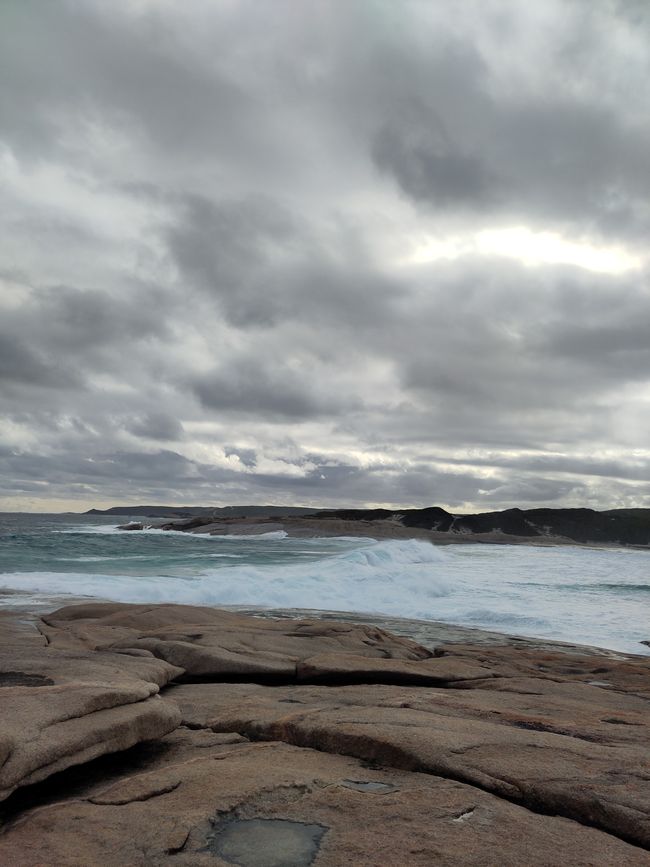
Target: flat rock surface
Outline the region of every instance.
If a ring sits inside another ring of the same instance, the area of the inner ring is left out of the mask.
[[[372,626],[317,620],[279,620],[250,617],[217,609],[175,605],[131,605],[98,603],[64,608],[44,618],[43,631],[53,648],[79,648],[94,650],[143,650],[184,669],[186,676],[198,678],[238,678],[265,677],[294,680],[299,663],[319,654],[344,654],[372,660],[418,660],[431,658],[435,654],[409,639],[396,636]]]
[[[29,624],[18,623],[12,630],[3,622],[0,627],[0,801],[20,786],[37,782],[59,771],[109,752],[125,749],[141,741],[166,734],[178,724],[178,711],[175,705],[158,697],[160,688],[183,671],[149,655],[143,656],[79,650],[56,650],[46,645],[46,639]]]
[[[93,604],[65,608],[43,618],[37,632],[20,623],[0,646],[0,700],[6,694],[14,704],[2,704],[0,775],[4,797],[16,786],[40,780],[65,767],[69,770],[6,800],[0,840],[0,863],[11,865],[77,865],[238,864],[247,867],[357,865],[650,865],[650,658],[512,644],[448,644],[435,651],[375,627],[327,620],[254,618],[200,607]],[[87,761],[83,774],[69,766]]]
[[[11,822],[0,840],[1,863],[26,867],[53,863],[62,867],[101,865],[242,865],[246,867],[381,865],[388,867],[483,864],[516,865],[648,865],[648,853],[599,831],[563,818],[539,815],[462,783],[422,773],[411,773],[392,768],[368,768],[354,759],[276,743],[202,746],[196,758],[186,758],[192,751],[192,732],[186,732],[187,747],[179,749],[180,736],[175,737],[177,754],[167,761],[156,759],[137,775],[127,774],[107,786],[96,783],[69,800],[44,806]]]

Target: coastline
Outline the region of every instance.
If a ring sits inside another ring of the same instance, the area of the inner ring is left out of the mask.
[[[0,619],[0,677],[4,712],[0,725],[0,800],[0,860],[29,867],[51,862],[64,867],[134,864],[206,865],[217,863],[258,864],[256,852],[286,847],[296,854],[287,864],[334,866],[342,863],[404,865],[503,863],[533,865],[650,864],[650,810],[647,797],[650,682],[650,658],[504,636],[440,624],[417,624],[430,631],[426,642],[398,635],[386,618],[373,618],[371,626],[333,612],[254,612],[259,616],[181,605],[137,605],[91,602],[37,616],[5,611]],[[226,853],[235,834],[239,857],[214,860]]]
[[[462,644],[477,647],[506,647],[527,649],[533,651],[605,657],[617,660],[640,658],[648,661],[650,655],[641,651],[636,653],[594,645],[577,643],[468,626],[456,623],[386,615],[374,613],[305,608],[268,607],[238,604],[234,605],[201,605],[207,610],[267,620],[299,621],[306,620],[353,625],[372,624],[381,629],[414,641],[432,651],[450,645]],[[0,631],[5,635],[17,633],[38,639],[38,625],[42,617],[50,613],[57,604],[56,598],[41,602],[0,609]],[[77,605],[124,605],[130,603],[116,603],[109,599],[67,596],[58,600],[59,607],[64,608]],[[154,608],[168,603],[151,603]]]
[[[198,535],[256,535],[274,532],[284,532],[291,538],[361,537],[379,540],[390,539],[413,539],[426,540],[441,546],[461,544],[520,545],[538,547],[571,547],[606,549],[650,550],[649,545],[624,544],[611,541],[604,542],[594,541],[584,542],[561,536],[549,535],[522,536],[496,531],[478,533],[434,530],[404,525],[396,520],[346,520],[338,518],[318,518],[291,516],[282,518],[234,517],[214,521],[202,519],[203,523],[192,527],[193,520],[160,521],[154,518],[151,522],[135,521],[117,526],[122,530],[137,532],[138,529],[149,528],[180,531]]]
[[[27,535],[16,535],[16,565],[1,600],[4,607],[27,607],[37,612],[89,598],[137,603],[164,602],[237,607],[256,606],[281,615],[287,609],[302,609],[308,616],[382,621],[409,636],[416,627],[423,643],[434,622],[438,621],[438,638],[453,625],[477,630],[476,639],[485,640],[482,630],[535,643],[556,641],[602,648],[618,653],[648,654],[650,650],[639,643],[650,639],[643,614],[648,592],[645,554],[603,546],[589,546],[572,543],[531,545],[534,539],[501,537],[502,544],[478,543],[481,536],[449,534],[448,546],[435,544],[440,534],[387,521],[293,520],[282,522],[251,517],[194,526],[194,532],[141,534],[116,530],[113,517],[88,525],[81,520],[25,523]],[[53,565],[21,559],[22,539],[55,551]]]

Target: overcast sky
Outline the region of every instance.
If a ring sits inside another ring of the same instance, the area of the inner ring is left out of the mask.
[[[650,506],[650,6],[643,0],[238,0],[3,0],[0,9],[0,508],[45,511],[131,503],[445,506],[459,512],[513,506]]]

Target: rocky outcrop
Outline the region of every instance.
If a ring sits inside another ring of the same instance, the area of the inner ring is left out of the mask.
[[[313,517],[323,520],[366,521],[398,521],[402,526],[444,533],[477,536],[496,533],[513,538],[533,539],[550,538],[581,543],[597,543],[646,546],[650,545],[650,509],[612,510],[601,512],[586,508],[560,509],[544,508],[523,510],[518,508],[486,513],[453,515],[438,506],[420,509],[392,510],[340,510],[319,512]]]
[[[216,609],[174,605],[89,604],[65,608],[44,618],[42,629],[52,648],[91,650],[143,652],[183,669],[186,678],[225,680],[229,679],[296,680],[298,665],[305,666],[312,657],[327,654],[362,657],[362,664],[367,667],[371,661],[431,659],[435,654],[411,640],[392,635],[374,627],[343,623],[307,620],[299,621],[249,617]]]
[[[353,759],[272,742],[223,745],[185,729],[162,742],[170,748],[164,760],[154,759],[137,775],[126,774],[108,785],[95,781],[69,800],[44,806],[15,823],[0,840],[2,862],[29,867],[54,863],[58,867],[104,865],[230,865],[253,867],[376,865],[387,867],[484,864],[513,865],[619,865],[648,867],[648,853],[600,831],[560,817],[539,815],[466,784],[428,774],[408,772],[391,767],[370,768]]]
[[[183,672],[173,666],[150,656],[132,656],[124,654],[81,651],[55,651],[26,630],[9,632],[4,622],[0,627],[0,801],[18,787],[37,782],[72,765],[83,763],[103,754],[125,749],[141,741],[162,736],[176,727],[179,721],[178,709],[174,704],[159,697],[159,688]]]
[[[516,544],[576,544],[650,547],[650,509],[614,510],[603,512],[587,509],[509,509],[504,511],[475,514],[454,515],[439,507],[429,507],[421,509],[390,510],[386,509],[348,509],[318,512],[307,515],[297,513],[270,517],[225,515],[219,518],[203,515],[157,524],[159,529],[212,534],[255,534],[283,530],[290,535],[299,537],[349,535],[383,538],[426,538],[439,544],[465,542],[482,542]],[[136,522],[119,527],[124,530],[144,529],[145,524]]]
[[[87,762],[83,775],[69,771],[5,801],[5,823],[0,836],[0,863],[14,865],[266,865],[531,865],[650,865],[650,659],[508,644],[424,646],[373,627],[330,621],[253,618],[201,607],[94,604],[64,608],[44,618],[37,633],[14,629],[0,656],[0,702],[5,694],[13,704],[3,704],[0,731],[9,748],[0,767],[2,794],[79,762]],[[111,761],[88,759],[114,751]]]

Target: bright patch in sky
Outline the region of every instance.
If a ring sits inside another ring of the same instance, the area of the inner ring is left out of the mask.
[[[428,238],[424,243],[417,247],[412,255],[403,260],[400,264],[423,264],[440,259],[454,259],[464,255],[497,255],[514,259],[528,266],[555,264],[570,264],[590,271],[616,274],[642,267],[644,260],[620,247],[600,246],[586,242],[573,241],[553,232],[535,232],[522,225],[508,228],[484,230],[466,236],[438,239]]]

